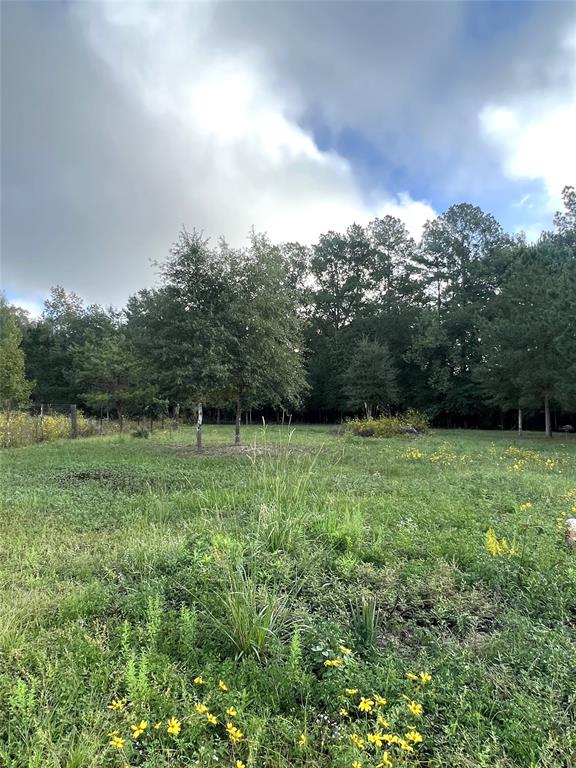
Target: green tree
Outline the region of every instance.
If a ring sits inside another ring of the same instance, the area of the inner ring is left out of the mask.
[[[91,408],[111,407],[116,410],[121,432],[123,428],[123,421],[127,408],[143,395],[138,388],[141,378],[139,362],[125,334],[121,329],[102,338],[91,337],[85,340],[82,346],[76,347],[74,351],[74,377],[82,393],[82,398]]]
[[[307,387],[303,362],[303,348],[302,321],[298,314],[298,302],[290,269],[280,249],[272,244],[266,236],[252,233],[248,249],[231,250],[223,246],[223,260],[226,265],[226,310],[221,317],[222,337],[225,341],[225,362],[227,378],[222,394],[236,405],[235,443],[239,443],[242,408],[266,405],[275,407],[290,408],[298,406]]]
[[[21,347],[22,332],[12,309],[4,297],[0,296],[0,403],[3,408],[9,408],[16,407],[25,403],[29,400],[32,385],[26,378],[24,353]]]
[[[371,418],[377,412],[397,402],[399,395],[396,378],[396,372],[391,360],[387,345],[365,337],[361,340],[353,354],[350,366],[344,375],[344,387],[349,406],[356,410],[363,408],[367,418]]]

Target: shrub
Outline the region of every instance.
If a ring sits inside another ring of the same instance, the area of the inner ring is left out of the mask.
[[[51,441],[70,438],[71,434],[71,426],[69,414],[53,414],[42,417],[31,415],[25,412],[15,411],[0,412],[0,447],[16,447],[28,445],[39,442]],[[78,414],[78,432],[80,436],[88,436],[96,432],[94,425],[90,420],[85,418],[82,414]]]
[[[138,427],[131,433],[133,438],[139,438],[148,439],[150,435],[150,433],[148,429],[144,427]]]
[[[382,438],[408,434],[415,432],[420,433],[426,433],[429,429],[429,422],[427,416],[414,410],[410,410],[405,413],[393,416],[389,415],[381,415],[379,418],[353,419],[346,423],[346,432],[357,436],[366,437],[377,437]]]

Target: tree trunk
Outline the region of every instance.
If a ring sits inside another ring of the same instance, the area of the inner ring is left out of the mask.
[[[71,404],[70,407],[71,429],[71,438],[78,438],[78,430],[77,411],[77,407],[75,404]]]
[[[151,414],[149,420],[150,431],[152,434],[153,428],[153,417]]]
[[[216,422],[219,426],[220,422],[220,408],[217,408],[216,417]]]
[[[235,444],[240,444],[240,438],[241,416],[241,400],[238,395],[236,402],[236,407],[235,430]]]
[[[176,403],[174,407],[174,429],[178,430],[179,426],[180,407],[179,403]]]
[[[549,396],[547,392],[544,397],[545,424],[545,432],[547,439],[552,437],[551,417],[550,410]]]
[[[121,408],[117,408],[118,412],[119,424],[120,434],[124,433],[123,432],[123,412]]]
[[[43,440],[44,438],[44,407],[43,403],[41,403],[40,408],[40,439]]]
[[[519,406],[518,411],[518,436],[521,437],[523,432],[523,415],[522,410]]]
[[[199,453],[202,449],[202,431],[203,411],[202,402],[199,402],[197,408],[196,438],[196,448]]]

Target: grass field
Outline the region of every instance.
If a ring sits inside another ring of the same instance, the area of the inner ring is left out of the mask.
[[[525,767],[566,768],[576,765],[576,554],[566,548],[560,523],[576,504],[576,441],[483,432],[437,432],[421,438],[380,440],[344,437],[324,428],[244,429],[243,439],[257,447],[238,454],[230,445],[233,427],[208,427],[204,457],[193,454],[194,431],[156,433],[148,440],[118,436],[59,442],[3,451],[0,529],[0,765],[22,768],[76,768],[92,766],[255,766],[426,766],[430,768]],[[493,529],[492,554],[485,545],[488,529]]]

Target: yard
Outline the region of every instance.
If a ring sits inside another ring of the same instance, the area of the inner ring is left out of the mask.
[[[340,436],[331,427],[243,428],[244,449],[232,448],[233,426],[209,426],[205,432],[205,454],[194,454],[194,430],[155,432],[149,440],[118,436],[54,442],[3,451],[0,526],[0,764],[13,768],[83,768],[105,766],[224,766],[231,768],[426,766],[430,768],[567,768],[576,765],[576,555],[564,542],[562,523],[576,508],[576,439],[491,432],[434,432],[424,437],[381,440]]]

